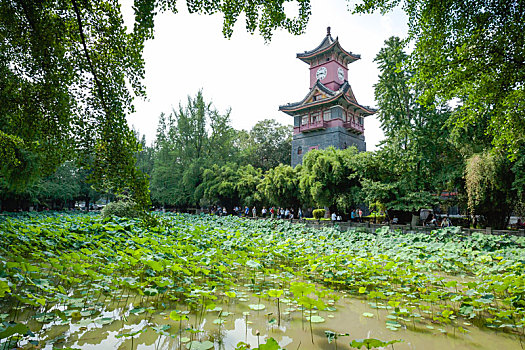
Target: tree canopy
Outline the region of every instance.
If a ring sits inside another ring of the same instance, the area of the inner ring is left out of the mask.
[[[142,205],[148,201],[147,182],[142,173],[136,170],[134,156],[140,145],[127,125],[126,115],[133,110],[133,98],[145,96],[143,50],[145,41],[153,38],[155,14],[164,11],[177,12],[176,0],[134,0],[135,23],[128,31],[124,23],[119,2],[115,0],[65,1],[37,1],[15,0],[0,2],[0,118],[0,171],[10,187],[24,187],[37,178],[50,174],[66,160],[75,159],[81,166],[92,169],[90,179],[101,187],[115,191],[130,191]],[[220,12],[224,14],[223,34],[230,38],[236,19],[244,13],[247,32],[254,33],[257,28],[265,40],[270,40],[275,29],[283,28],[294,34],[303,33],[310,13],[310,1],[298,1],[300,14],[295,18],[288,18],[284,11],[285,0],[239,2],[223,1],[187,0],[189,11],[207,14]]]
[[[410,57],[410,63],[415,74],[414,81],[425,91],[418,99],[428,106],[438,102],[456,101],[458,105],[449,120],[458,127],[473,125],[483,128],[484,132],[492,137],[493,147],[506,151],[511,158],[517,158],[521,147],[525,142],[525,54],[525,2],[518,0],[453,0],[439,1],[417,0],[363,0],[354,7],[354,13],[369,13],[379,10],[384,14],[400,4],[408,16],[409,32],[415,48]]]

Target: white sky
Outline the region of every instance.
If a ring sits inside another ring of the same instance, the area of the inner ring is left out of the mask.
[[[165,13],[155,17],[155,39],[147,42],[144,51],[146,65],[145,83],[147,90],[147,100],[135,100],[136,112],[128,117],[129,124],[146,136],[148,144],[154,140],[159,115],[163,112],[168,113],[181,102],[185,105],[188,95],[194,96],[201,88],[207,101],[211,101],[221,113],[231,106],[232,125],[237,129],[250,129],[257,121],[272,118],[283,124],[292,124],[292,117],[278,111],[279,105],[299,101],[307,94],[309,86],[309,66],[296,58],[296,53],[315,48],[323,39],[326,34],[326,27],[330,25],[332,37],[337,37],[345,50],[361,55],[361,59],[349,65],[349,80],[358,102],[363,105],[377,106],[374,99],[373,86],[378,81],[378,69],[373,60],[387,38],[393,35],[405,38],[408,30],[406,17],[400,9],[386,15],[352,15],[347,8],[348,1],[342,0],[312,0],[312,14],[305,34],[296,37],[283,30],[275,32],[271,42],[267,45],[259,34],[251,35],[246,32],[244,18],[240,18],[236,24],[232,38],[228,40],[222,36],[222,15],[207,16],[188,13],[184,1],[179,1],[179,14]],[[372,116],[365,119],[365,136],[368,150],[374,150],[377,143],[384,137],[377,121]],[[127,25],[130,18],[129,0],[123,0],[123,9]]]

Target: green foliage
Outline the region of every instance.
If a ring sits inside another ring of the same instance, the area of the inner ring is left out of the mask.
[[[257,190],[263,178],[262,169],[253,167],[251,164],[244,166],[240,166],[238,170],[239,176],[239,181],[236,185],[236,188],[239,194],[240,200],[239,204],[252,207],[252,206],[257,205],[257,206],[261,205],[262,199],[262,194]]]
[[[321,151],[317,150],[313,150],[309,152],[304,156],[299,185],[301,192],[306,199],[311,198],[311,200],[319,206],[323,206],[334,208],[338,203],[345,202],[353,203],[357,202],[356,193],[360,186],[358,178],[358,168],[356,162],[358,152],[355,147],[351,147],[344,150],[337,150],[331,147]]]
[[[379,106],[378,117],[386,137],[383,143],[383,148],[376,153],[375,158],[380,170],[363,182],[363,192],[368,202],[380,201],[390,209],[416,212],[419,208],[437,205],[435,193],[452,189],[462,175],[462,159],[450,139],[450,131],[447,123],[450,113],[445,105],[435,102],[429,107],[421,105],[420,97],[425,90],[423,84],[413,84],[414,68],[409,65],[409,55],[404,52],[406,43],[396,37],[392,37],[385,41],[385,45],[375,58],[380,70],[379,82],[375,86],[375,96]]]
[[[92,188],[91,184],[87,183],[88,171],[79,168],[72,162],[66,162],[57,168],[55,172],[50,175],[40,179],[36,180],[33,184],[16,189],[10,187],[7,179],[0,177],[0,202],[4,211],[16,210],[21,207],[27,210],[27,207],[56,209],[73,208],[75,201],[83,200],[88,208],[90,203],[99,199],[101,194]]]
[[[519,198],[515,190],[511,189],[514,181],[514,174],[511,169],[511,162],[501,154],[487,153],[475,154],[467,160],[465,176],[466,189],[468,196],[468,205],[472,215],[481,215],[487,225],[496,228],[505,228],[508,223],[508,218],[511,212],[519,202]]]
[[[204,195],[202,183],[205,169],[216,165],[220,167],[233,157],[234,151],[233,144],[235,132],[230,123],[230,112],[221,115],[210,103],[205,101],[201,90],[194,98],[188,96],[187,106],[181,105],[168,116],[161,114],[158,125],[151,184],[152,199],[156,204],[184,207],[197,205]]]
[[[265,344],[261,344],[257,349],[262,350],[277,350],[281,349],[279,345],[275,339],[273,338],[269,338],[266,342]]]
[[[91,177],[99,186],[118,191],[126,187],[136,196],[135,200],[142,204],[148,200],[143,197],[148,185],[135,172],[133,159],[136,143],[127,125],[126,116],[132,109],[133,94],[144,96],[142,83],[144,63],[141,56],[143,42],[147,37],[138,32],[126,33],[119,7],[100,1],[92,3],[74,1],[70,3],[40,2],[30,2],[22,4],[4,3],[0,6],[1,35],[4,39],[0,45],[0,69],[3,89],[0,95],[0,128],[3,139],[18,140],[15,146],[12,142],[7,149],[11,157],[0,159],[4,170],[4,160],[15,161],[22,170],[15,173],[3,172],[9,184],[20,183],[26,186],[39,177],[50,175],[66,159],[76,159],[85,167],[92,169]],[[16,145],[16,159],[12,160],[13,149]]]
[[[523,63],[523,43],[525,39],[525,9],[522,1],[509,0],[494,2],[465,2],[457,0],[438,2],[422,0],[385,0],[375,1],[365,0],[354,6],[354,11],[360,13],[369,13],[379,10],[384,13],[393,9],[396,5],[401,4],[408,17],[409,30],[414,49],[410,57],[410,65],[414,70],[414,79],[420,87],[424,87],[424,92],[419,98],[426,106],[432,106],[436,100],[447,101],[455,99],[459,101],[458,107],[450,117],[449,122],[457,127],[474,126],[492,137],[493,146],[508,153],[512,159],[516,159],[518,151],[525,141],[525,120],[523,116],[525,109],[525,89],[523,85],[525,70]]]
[[[288,165],[284,165],[280,164],[274,168],[267,171],[257,188],[266,201],[271,205],[288,208],[288,207],[297,208],[301,205],[301,194],[299,188],[299,179],[302,173],[302,168],[299,164],[295,169]]]
[[[291,0],[280,0],[244,2],[211,1],[207,0],[192,0],[187,2],[189,11],[208,14],[219,13],[224,13],[223,32],[225,37],[230,38],[233,33],[233,27],[240,15],[244,13],[246,20],[246,28],[249,33],[254,33],[257,28],[264,39],[268,41],[271,39],[274,30],[278,28],[283,28],[294,34],[299,34],[303,33],[306,27],[311,11],[310,1],[297,1],[299,7],[298,16],[295,18],[288,18],[284,10],[284,4],[287,2],[296,2]]]
[[[90,169],[89,179],[99,188],[116,193],[128,192],[142,207],[149,205],[148,183],[142,172],[137,171],[134,157],[140,146],[127,124],[126,115],[134,110],[132,102],[135,97],[145,97],[143,52],[145,41],[154,37],[154,18],[157,13],[165,11],[177,12],[176,1],[133,1],[135,20],[130,31],[125,27],[119,3],[100,0],[83,1],[72,0],[66,3],[48,1],[30,2],[7,2],[0,4],[0,35],[3,39],[0,44],[0,116],[0,170],[9,187],[26,186],[39,177],[50,175],[66,160],[76,160],[83,168]],[[248,32],[252,33],[258,28],[265,40],[270,40],[275,29],[283,28],[294,34],[303,33],[310,14],[310,1],[299,1],[299,15],[295,18],[287,18],[282,1],[238,3],[211,2],[206,0],[186,1],[190,12],[210,14],[219,12],[224,14],[224,36],[231,37],[234,23],[241,14],[245,13]],[[192,194],[180,187],[176,193],[178,203],[194,202]],[[225,121],[211,122],[212,134],[226,134],[220,130]],[[198,139],[204,131],[202,120],[195,119],[199,128],[193,128]],[[219,150],[228,143],[212,137],[214,147]],[[180,129],[193,126],[180,119]]]
[[[240,183],[240,176],[238,171],[239,169],[237,165],[233,163],[229,163],[221,167],[214,165],[210,168],[204,170],[202,186],[204,195],[203,198],[207,199],[212,203],[218,203],[232,209],[233,206],[240,202],[240,197],[237,189]]]
[[[312,213],[314,218],[314,219],[319,220],[323,218],[324,218],[326,211],[325,209],[314,209]]]
[[[240,154],[241,161],[252,165],[257,168],[267,171],[282,164],[289,164],[291,156],[292,127],[289,125],[281,125],[273,119],[266,119],[256,123],[247,135],[239,136],[246,138],[241,145]]]
[[[142,212],[139,206],[134,202],[130,200],[119,200],[117,201],[108,203],[102,210],[101,215],[103,218],[114,217],[118,217],[137,218],[142,216]]]
[[[350,346],[353,348],[358,349],[364,348],[369,349],[379,348],[383,348],[393,344],[401,342],[401,340],[383,341],[376,339],[372,338],[369,338],[365,339],[357,339],[350,342]]]
[[[35,328],[38,338],[69,323],[85,326],[93,323],[102,327],[128,325],[127,318],[170,318],[165,324],[148,327],[163,336],[171,323],[178,323],[180,342],[191,342],[190,336],[203,330],[188,323],[201,324],[203,315],[208,311],[210,320],[218,318],[217,324],[228,325],[227,313],[218,306],[221,301],[230,305],[232,296],[224,296],[235,287],[235,301],[253,309],[245,318],[274,311],[274,303],[261,304],[249,299],[255,289],[260,297],[281,295],[280,302],[295,308],[287,317],[298,318],[297,304],[302,306],[301,316],[313,324],[324,321],[324,310],[331,312],[338,296],[324,287],[345,289],[345,299],[357,294],[371,309],[362,317],[374,317],[374,309],[382,309],[380,319],[386,312],[386,329],[405,327],[407,332],[424,330],[428,332],[440,325],[455,329],[477,321],[481,327],[512,328],[513,318],[518,329],[523,325],[524,308],[522,299],[524,276],[524,238],[475,234],[464,236],[451,229],[437,230],[432,233],[407,233],[380,231],[373,233],[328,229],[319,230],[283,221],[267,220],[246,220],[233,217],[199,216],[163,214],[161,226],[149,229],[132,219],[60,213],[0,218],[0,245],[3,264],[3,276],[0,280],[0,289],[4,303],[22,311],[17,318],[24,323],[24,317],[48,325]],[[114,316],[101,314],[102,310],[118,302],[123,305],[118,324]],[[132,338],[147,328],[130,331],[126,326],[118,336]],[[64,311],[50,309],[44,312],[34,310],[60,303],[68,306]],[[188,311],[166,310],[167,303],[175,300]],[[205,333],[194,346],[214,346]],[[78,340],[73,336],[65,335],[65,347]],[[345,334],[326,334],[333,341]],[[499,332],[493,336],[508,338],[511,334]],[[31,335],[23,334],[23,341],[31,340]],[[0,332],[7,330],[3,322]],[[467,280],[455,276],[470,276]],[[2,320],[10,314],[0,314]],[[462,335],[456,333],[456,342]]]

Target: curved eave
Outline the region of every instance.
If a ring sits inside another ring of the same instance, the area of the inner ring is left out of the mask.
[[[313,107],[320,106],[324,104],[328,104],[332,102],[337,100],[340,96],[341,95],[336,95],[336,96],[329,98],[309,103],[296,105],[290,105],[280,106],[279,109],[281,111],[292,116],[293,116],[298,113],[296,113],[296,112],[309,109]]]
[[[280,106],[279,110],[289,115],[294,116],[300,112],[306,110],[326,104],[331,104],[332,102],[336,102],[341,98],[350,105],[352,105],[356,110],[360,110],[364,117],[374,114],[376,111],[370,108],[364,107],[353,101],[350,98],[344,91],[342,91],[334,96],[330,98],[308,103],[304,103],[300,102],[288,105]]]
[[[296,57],[306,63],[310,64],[315,57],[333,49],[337,46],[337,47],[343,54],[347,59],[349,64],[353,62],[360,59],[360,55],[355,55],[343,49],[339,43],[337,38],[332,44],[324,48],[319,49],[315,49],[311,51],[304,53],[298,53]]]
[[[302,56],[307,56],[318,53],[326,48],[332,47],[335,42],[331,36],[332,35],[327,35],[321,42],[317,47],[312,50],[306,51],[297,54],[297,57]]]
[[[318,79],[315,84],[301,101],[285,105],[279,106],[279,110],[285,112],[289,110],[297,108],[301,109],[303,105],[304,106],[309,105],[314,105],[319,102],[323,102],[333,98],[333,97],[339,95],[334,91],[324,86]],[[312,95],[316,89],[316,88],[328,95],[333,96],[329,98],[317,101],[313,103],[305,103],[308,99],[312,97]]]
[[[364,115],[364,116],[368,116],[376,113],[376,110],[375,110],[371,108],[360,105],[357,103],[351,100],[349,96],[345,94],[344,97],[346,102],[347,102],[361,111]]]

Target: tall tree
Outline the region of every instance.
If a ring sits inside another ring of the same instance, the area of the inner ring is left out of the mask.
[[[155,146],[155,161],[152,173],[152,199],[158,204],[184,207],[198,205],[204,193],[199,185],[203,182],[203,171],[213,165],[220,166],[233,159],[236,152],[234,148],[235,132],[230,123],[230,110],[223,114],[219,113],[210,102],[206,102],[200,90],[195,97],[189,97],[186,105],[181,105],[168,116],[161,115],[157,132],[157,138]]]
[[[134,156],[139,144],[127,125],[126,116],[133,108],[132,101],[134,96],[145,97],[145,90],[142,82],[144,75],[144,61],[142,56],[145,40],[153,38],[155,13],[166,11],[177,12],[176,0],[134,0],[135,21],[132,31],[128,31],[123,20],[119,2],[115,0],[61,1],[38,1],[15,0],[0,2],[0,116],[0,169],[9,186],[25,186],[33,179],[51,173],[65,160],[77,158],[82,166],[92,168],[90,176],[95,183],[116,191],[129,190],[138,202],[145,205],[148,200],[147,180],[136,170]],[[283,28],[294,34],[303,33],[310,13],[310,1],[298,1],[300,14],[295,18],[288,18],[284,11],[284,0],[239,2],[198,0],[187,0],[189,11],[208,14],[220,12],[224,14],[223,35],[230,37],[237,18],[243,13],[246,18],[246,29],[252,34],[257,28],[266,40],[270,40],[274,29]]]
[[[291,156],[292,127],[288,125],[282,125],[273,119],[266,119],[256,123],[249,132],[249,141],[242,153],[245,157],[245,161],[255,167],[266,171],[281,164],[289,164]]]
[[[525,142],[525,55],[525,2],[518,0],[452,0],[441,1],[420,0],[363,0],[354,7],[355,12],[368,13],[378,10],[386,12],[401,4],[408,16],[410,38],[414,43],[414,50],[410,60],[415,72],[414,78],[425,91],[419,99],[429,107],[437,101],[450,101],[456,99],[458,107],[450,117],[450,122],[459,127],[483,124],[484,132],[492,136],[493,146],[508,153],[512,160],[516,158],[520,148]]]
[[[344,150],[337,150],[331,147],[324,150],[314,150],[310,151],[304,156],[299,185],[300,190],[306,202],[313,201],[316,205],[321,206],[329,207],[331,211],[338,209],[343,211],[348,209],[350,204],[356,204],[359,194],[360,184],[357,165],[353,160],[357,155],[358,151],[355,147],[351,147]]]
[[[455,150],[454,144],[450,140],[450,131],[446,123],[450,113],[447,107],[434,104],[429,107],[421,105],[419,98],[424,90],[420,85],[411,83],[415,73],[408,64],[409,57],[404,50],[406,43],[396,37],[392,37],[387,40],[375,59],[378,64],[380,72],[379,80],[375,87],[375,94],[379,109],[378,117],[386,137],[377,155],[380,159],[381,179],[367,179],[387,185],[390,192],[388,207],[401,210],[416,211],[423,207],[437,203],[433,194],[446,190],[454,190],[448,186],[454,183],[452,176],[462,177],[463,161]],[[459,171],[443,172],[446,162],[452,162],[454,168],[459,168]],[[377,189],[378,183],[367,181],[364,186],[370,190]],[[383,191],[372,191],[376,193],[383,193]]]
[[[232,213],[232,208],[239,203],[241,198],[239,194],[238,186],[240,182],[239,166],[235,163],[229,163],[220,167],[215,164],[209,168],[205,169],[203,175],[203,181],[200,186],[202,187],[203,197],[205,199],[211,204],[218,204],[227,207],[228,211]]]
[[[512,186],[515,177],[511,169],[512,163],[502,154],[485,152],[480,154],[475,154],[467,160],[465,176],[468,199],[468,204],[471,214],[476,215],[480,215],[482,223],[488,226],[500,229],[504,229],[508,224],[511,212],[516,206],[519,201],[518,193]]]

